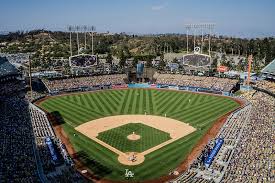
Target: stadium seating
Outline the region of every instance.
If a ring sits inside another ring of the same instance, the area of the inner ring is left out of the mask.
[[[256,87],[264,89],[273,93],[274,95],[275,93],[275,82],[268,81],[262,80],[261,81],[257,81],[256,83]]]
[[[176,179],[171,182],[191,182],[195,181],[199,178],[207,182],[218,182],[222,180],[223,175],[226,170],[227,165],[230,160],[234,147],[236,146],[239,139],[239,135],[241,131],[245,126],[245,121],[247,121],[247,117],[250,112],[252,106],[248,105],[243,108],[230,115],[225,123],[216,137],[217,138],[222,138],[224,141],[224,143],[213,161],[208,170],[204,164],[206,158],[212,150],[215,144],[215,139],[211,140],[205,147],[197,158],[190,166],[189,170],[181,175]],[[194,176],[189,176],[191,174]]]
[[[41,163],[45,177],[48,182],[82,182],[83,178],[71,167],[72,161],[65,148],[61,141],[56,137],[54,132],[47,118],[47,114],[34,105],[30,103],[29,107],[32,124],[38,154],[40,159],[39,163]],[[52,160],[49,150],[44,140],[48,137],[51,138],[56,146],[56,150],[62,155],[62,160],[59,160],[60,165]],[[65,164],[61,161],[64,160]]]
[[[99,86],[115,84],[125,84],[126,75],[124,74],[119,74],[115,75],[108,75],[94,76],[88,77],[70,78],[66,79],[50,80],[44,80],[45,85],[46,85],[49,91],[65,91],[81,88],[86,88],[95,86]]]
[[[226,78],[207,77],[197,76],[192,76],[176,74],[162,74],[156,73],[154,76],[155,79],[157,84],[168,84],[181,86],[198,87],[202,88],[206,88],[218,91],[229,91],[236,85],[238,81]]]
[[[216,137],[217,138],[224,138],[224,143],[209,168],[204,167],[204,158],[201,158],[208,154],[204,154],[213,148],[213,140],[209,142],[209,143],[198,157],[190,166],[188,170],[182,174],[176,179],[170,182],[200,182],[197,178],[203,179],[207,182],[222,182],[226,183],[237,182],[274,182],[274,165],[272,165],[272,157],[274,154],[273,144],[274,134],[275,108],[274,110],[275,100],[272,96],[262,92],[253,90],[252,92],[243,95],[240,97],[246,100],[246,106],[230,115]]]
[[[0,132],[0,137],[1,141],[0,146],[0,172],[1,182],[38,182],[39,180],[37,170],[34,146],[33,131],[31,121],[28,110],[28,103],[23,100],[14,97],[10,98],[1,99],[0,106],[0,121],[1,125]]]
[[[240,141],[236,148],[228,167],[228,170],[225,175],[223,182],[266,182],[274,182],[274,136],[275,108],[274,110],[275,102],[273,97],[266,94],[262,92],[253,91],[244,95],[252,104],[252,108],[253,112],[251,114],[250,119],[240,138]]]
[[[32,124],[38,154],[39,154],[40,161],[39,161],[42,165],[43,171],[46,177],[44,178],[50,182],[60,182],[58,181],[65,182],[82,182],[83,178],[71,167],[72,160],[71,160],[69,155],[61,141],[56,137],[54,132],[48,119],[46,114],[40,109],[34,105],[30,103],[29,107]],[[56,145],[57,149],[62,156],[62,160],[64,160],[67,165],[65,165],[59,160],[60,165],[55,163],[52,159],[48,148],[45,142],[46,137],[50,137]]]

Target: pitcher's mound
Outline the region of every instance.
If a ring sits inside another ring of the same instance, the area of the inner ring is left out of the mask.
[[[143,162],[145,159],[144,155],[140,153],[134,152],[125,152],[127,153],[120,154],[118,157],[118,161],[123,164],[125,165],[134,166],[132,165],[137,165],[143,163]]]
[[[129,135],[126,137],[130,140],[131,140],[135,141],[140,139],[141,137],[141,136],[134,133]]]

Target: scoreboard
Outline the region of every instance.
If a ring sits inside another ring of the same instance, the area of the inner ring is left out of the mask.
[[[87,68],[97,65],[97,59],[96,55],[82,54],[78,55],[72,56],[69,58],[69,62],[71,67],[82,68]]]

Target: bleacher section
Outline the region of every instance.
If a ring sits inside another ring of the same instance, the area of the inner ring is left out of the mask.
[[[125,84],[126,78],[127,78],[125,74],[118,74],[114,75],[108,75],[94,76],[86,77],[70,78],[51,80],[45,80],[43,81],[47,87],[50,93],[66,91],[88,91],[98,87],[107,87],[111,85],[114,85]]]
[[[222,182],[275,182],[274,171],[275,167],[274,162],[274,143],[275,135],[274,131],[275,113],[275,98],[265,93],[256,91],[255,90],[251,92],[242,95],[249,100],[252,104],[252,109],[251,116],[239,139],[239,144],[235,147],[235,151],[231,153],[232,155],[232,159],[228,165],[228,169],[226,173]]]
[[[274,94],[275,94],[275,82],[263,80],[259,81],[256,82],[256,87],[259,88],[266,90]]]
[[[56,137],[54,132],[49,122],[45,113],[33,104],[30,104],[29,109],[30,111],[32,124],[35,137],[36,145],[41,165],[42,166],[44,175],[47,182],[84,182],[83,178],[71,167],[74,165],[65,147],[60,140]],[[46,139],[50,139],[54,153],[58,160],[53,160],[51,156],[51,152],[46,143]]]
[[[234,151],[234,149],[237,145],[244,128],[249,119],[248,117],[250,113],[251,109],[251,105],[247,104],[246,106],[239,110],[231,114],[221,129],[216,137],[216,139],[223,139],[224,141],[222,146],[208,168],[205,165],[206,158],[213,149],[215,145],[215,139],[211,141],[207,145],[202,152],[198,157],[191,165],[188,171],[184,173],[172,182],[194,182],[199,179],[203,179],[205,183],[206,182],[220,182],[222,179],[226,171],[231,158]],[[190,175],[191,174],[194,176],[190,177]],[[234,132],[238,131],[238,133]]]
[[[191,87],[198,87],[202,89],[206,89],[210,90],[219,91],[230,92],[231,89],[237,84],[238,80],[236,80],[225,78],[208,77],[198,76],[192,76],[176,74],[162,74],[156,73],[154,76],[155,79],[157,84],[167,84],[181,86],[193,88]]]
[[[224,139],[224,143],[208,169],[204,164],[205,158],[215,145],[214,139],[209,143],[195,161],[190,166],[188,170],[182,174],[176,179],[170,182],[200,182],[202,178],[206,182],[222,182],[226,183],[237,182],[274,182],[274,166],[272,157],[274,154],[273,140],[275,136],[274,130],[275,114],[275,99],[270,95],[255,90],[242,96],[247,101],[245,106],[241,109],[231,114],[221,129],[216,137]]]
[[[0,99],[0,122],[1,126],[0,131],[0,150],[0,182],[39,182],[39,176],[37,172],[34,136],[31,121],[28,110],[28,103],[21,99],[14,97],[10,98]]]

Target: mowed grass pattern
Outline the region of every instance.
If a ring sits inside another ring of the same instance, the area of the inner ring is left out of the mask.
[[[141,123],[130,123],[125,125],[105,131],[100,133],[97,137],[97,138],[123,152],[142,152],[153,147],[162,143],[170,139],[170,134],[154,128],[143,124]],[[134,141],[127,139],[127,136],[133,133],[134,132],[142,137],[138,140]]]
[[[51,98],[41,103],[42,107],[50,112],[58,111],[65,121],[63,127],[75,149],[79,153],[83,155],[82,161],[99,176],[114,180],[125,180],[125,168],[130,168],[135,174],[133,181],[147,180],[156,178],[162,175],[166,175],[182,162],[198,141],[207,131],[213,124],[213,122],[226,113],[237,108],[239,104],[231,99],[218,96],[199,94],[184,92],[149,89],[128,89],[126,90],[109,90],[87,93],[82,93]],[[158,150],[147,155],[145,162],[138,166],[128,167],[120,164],[117,160],[117,155],[83,135],[74,130],[76,126],[95,119],[108,116],[126,114],[146,114],[165,116],[190,124],[199,130],[170,144]],[[77,134],[76,138],[73,134]]]

